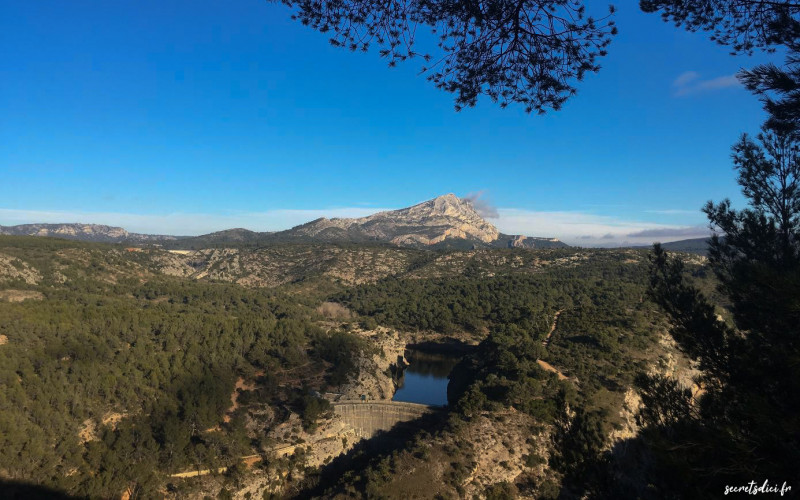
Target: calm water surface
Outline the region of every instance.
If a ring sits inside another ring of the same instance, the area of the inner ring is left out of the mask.
[[[404,372],[399,381],[399,386],[393,398],[394,401],[410,402],[431,405],[447,405],[447,395],[448,375],[463,355],[459,354],[435,354],[414,350],[407,350],[405,355],[410,365]]]

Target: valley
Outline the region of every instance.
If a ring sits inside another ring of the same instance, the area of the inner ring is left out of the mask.
[[[568,449],[558,427],[577,409],[595,416],[602,450],[612,446],[612,439],[630,439],[636,428],[625,409],[627,393],[637,370],[691,370],[674,347],[658,342],[667,323],[645,296],[646,250],[524,249],[427,250],[371,244],[283,243],[260,248],[221,248],[175,252],[164,249],[32,237],[0,236],[0,255],[6,265],[0,275],[0,333],[4,338],[0,375],[7,388],[0,410],[0,476],[8,485],[35,484],[72,495],[113,496],[128,490],[135,496],[163,495],[172,498],[201,498],[224,491],[233,496],[337,497],[359,491],[400,498],[421,488],[447,496],[482,495],[499,488],[519,497],[544,497],[568,485],[569,471],[555,459]],[[432,413],[380,410],[417,403],[448,406]],[[688,265],[702,268],[703,259],[686,255]],[[91,438],[78,439],[86,424],[93,428]]]

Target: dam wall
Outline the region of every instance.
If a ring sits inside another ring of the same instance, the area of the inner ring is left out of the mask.
[[[370,438],[379,432],[390,430],[398,424],[415,420],[429,413],[440,411],[440,407],[405,402],[381,401],[364,402],[360,401],[339,401],[332,404],[335,413],[342,418],[343,422],[353,428],[358,438]]]

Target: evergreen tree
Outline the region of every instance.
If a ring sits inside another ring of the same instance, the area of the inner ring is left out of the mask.
[[[745,135],[733,148],[733,161],[748,208],[736,211],[729,200],[705,205],[704,210],[715,233],[709,247],[709,263],[720,282],[719,289],[728,302],[734,324],[722,322],[712,305],[687,278],[680,260],[669,258],[659,245],[655,245],[651,271],[651,294],[673,319],[672,335],[685,353],[700,363],[702,393],[694,395],[675,381],[655,376],[640,376],[637,380],[645,407],[638,417],[645,426],[644,439],[657,458],[654,481],[662,495],[670,491],[682,495],[721,495],[726,485],[785,481],[798,488],[800,449],[800,293],[800,164],[798,159],[800,112],[800,2],[793,1],[643,0],[639,3],[645,12],[661,11],[663,18],[691,31],[707,30],[718,43],[731,47],[734,53],[787,48],[787,66],[762,65],[738,75],[745,85],[762,99],[770,117],[755,140]]]
[[[700,491],[719,495],[724,485],[741,484],[743,477],[761,484],[764,480],[793,482],[800,478],[795,464],[800,460],[800,373],[800,204],[798,148],[800,141],[792,130],[765,128],[757,142],[745,136],[734,147],[733,159],[749,208],[734,211],[729,200],[716,204],[709,202],[704,209],[712,226],[725,236],[715,235],[710,242],[709,264],[720,281],[719,290],[729,299],[734,325],[723,323],[708,300],[686,279],[680,260],[670,259],[658,244],[652,257],[651,294],[673,318],[672,335],[686,354],[700,362],[704,392],[695,403],[690,393],[675,382],[655,376],[640,376],[638,381],[646,408],[639,417],[648,428],[644,436],[660,459],[662,487],[685,494]]]

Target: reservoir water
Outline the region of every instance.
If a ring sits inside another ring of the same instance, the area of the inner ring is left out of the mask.
[[[431,353],[408,349],[405,355],[410,364],[404,371],[398,382],[398,387],[392,401],[408,402],[442,406],[447,404],[447,395],[448,375],[464,354],[447,354]]]

